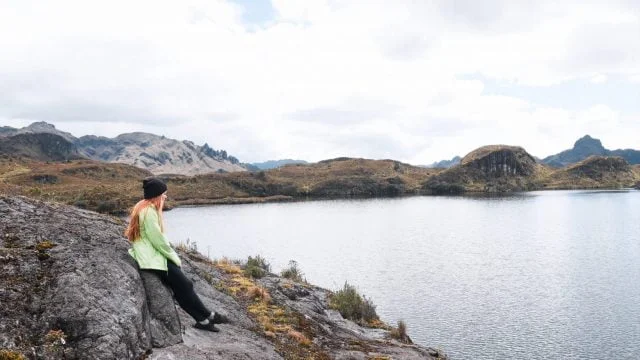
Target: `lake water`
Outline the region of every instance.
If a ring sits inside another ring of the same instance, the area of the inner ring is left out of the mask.
[[[640,191],[558,191],[527,193],[504,197],[417,197],[390,199],[343,200],[180,208],[165,213],[167,235],[175,242],[187,239],[197,242],[199,251],[213,258],[240,258],[260,254],[272,264],[272,271],[279,272],[292,259],[296,259],[308,282],[337,291],[347,281],[373,301],[381,318],[391,324],[403,319],[414,342],[443,349],[453,359],[640,359]]]

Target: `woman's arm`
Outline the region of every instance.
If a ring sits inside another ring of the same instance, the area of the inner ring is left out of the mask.
[[[159,222],[159,218],[156,210],[152,208],[148,208],[144,215],[143,224],[144,230],[154,248],[168,259],[178,266],[181,266],[181,261],[178,256],[161,230]]]

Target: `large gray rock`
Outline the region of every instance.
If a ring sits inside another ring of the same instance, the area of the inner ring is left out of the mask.
[[[0,348],[11,348],[33,356],[49,358],[135,359],[148,350],[151,346],[148,328],[145,292],[134,262],[127,253],[128,244],[122,235],[123,226],[117,220],[84,210],[17,197],[0,197],[0,271],[3,275],[0,279]],[[51,330],[63,330],[66,344],[55,344],[45,336]]]
[[[147,271],[141,271],[140,275],[145,288],[150,316],[149,323],[151,335],[151,345],[156,348],[161,348],[177,344],[182,342],[182,329],[180,321],[173,298],[171,290],[163,283],[157,274]]]

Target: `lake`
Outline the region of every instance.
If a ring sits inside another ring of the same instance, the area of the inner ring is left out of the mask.
[[[453,359],[636,359],[640,357],[640,191],[569,191],[533,192],[497,197],[416,197],[385,199],[341,200],[178,208],[164,213],[167,234],[173,243],[189,239],[197,243],[199,251],[213,258],[245,259],[258,253],[271,262],[273,272],[279,272],[292,259],[296,260],[309,282],[333,290],[340,289],[346,280],[373,301],[382,320],[394,326],[399,319],[406,322],[409,334],[415,343],[442,349]]]

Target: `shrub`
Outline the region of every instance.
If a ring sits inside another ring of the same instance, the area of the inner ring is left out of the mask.
[[[18,352],[7,349],[0,349],[0,360],[26,360],[25,356]]]
[[[255,278],[260,278],[265,277],[266,273],[270,272],[270,264],[264,258],[259,255],[255,257],[249,256],[247,262],[244,272],[245,276]]]
[[[102,213],[109,213],[113,212],[116,208],[117,207],[115,201],[109,200],[105,200],[107,201],[99,201],[96,208],[96,211]]]
[[[412,340],[408,337],[406,325],[404,321],[400,320],[396,329],[391,330],[390,334],[393,338],[397,339],[401,342],[407,344],[412,344]]]
[[[343,317],[355,321],[359,321],[370,322],[378,319],[375,309],[376,308],[372,301],[360,295],[357,291],[355,287],[345,282],[345,283],[342,289],[336,292],[330,297],[329,306],[333,309],[338,310]]]
[[[197,242],[193,241],[192,243],[188,237],[185,242],[181,241],[180,241],[176,244],[176,248],[186,252],[189,253],[198,253]]]
[[[306,280],[304,280],[302,271],[298,268],[298,263],[294,260],[290,260],[289,263],[288,268],[283,269],[281,273],[281,276],[288,279],[299,282],[303,282]]]

